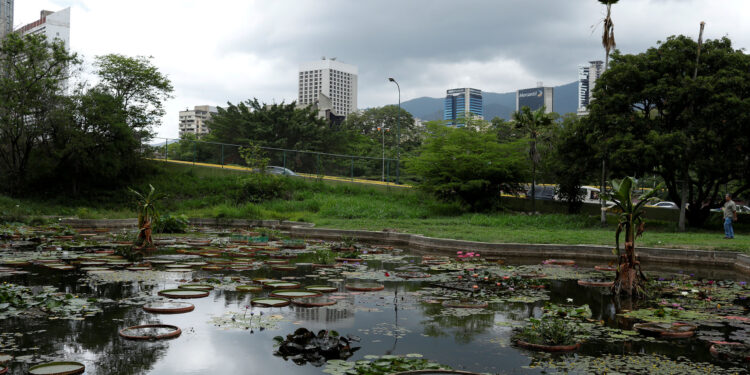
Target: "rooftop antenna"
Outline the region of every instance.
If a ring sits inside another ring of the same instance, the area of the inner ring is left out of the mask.
[[[326,57],[324,56],[321,57],[322,60],[326,60]]]

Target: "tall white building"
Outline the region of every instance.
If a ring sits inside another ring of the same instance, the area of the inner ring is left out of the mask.
[[[188,109],[179,112],[179,132],[180,136],[190,133],[200,136],[210,133],[205,121],[211,118],[213,114],[217,113],[217,108],[214,106],[203,105],[201,106],[195,106],[193,110]]]
[[[322,60],[301,64],[299,69],[298,104],[303,106],[316,104],[319,92],[331,99],[334,115],[345,116],[357,110],[357,93],[358,71],[356,66],[343,63],[335,60],[335,58],[327,59],[323,56]]]
[[[579,85],[578,100],[578,116],[588,115],[588,106],[592,98],[592,93],[596,82],[603,72],[604,70],[604,62],[596,60],[598,61],[590,61],[588,65],[579,65],[578,70]]]
[[[14,0],[0,0],[0,40],[5,35],[10,34],[13,30],[14,3]]]
[[[33,34],[41,34],[46,35],[47,40],[51,42],[57,39],[62,41],[69,52],[70,48],[70,9],[69,7],[62,10],[55,12],[44,10],[40,12],[40,19],[21,27],[15,31],[22,35]]]

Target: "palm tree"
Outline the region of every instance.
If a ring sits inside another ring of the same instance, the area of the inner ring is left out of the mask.
[[[613,193],[605,196],[614,202],[619,214],[619,221],[616,233],[616,243],[615,252],[618,258],[618,266],[615,280],[612,289],[614,295],[624,294],[636,297],[645,297],[644,289],[646,278],[641,269],[635,250],[635,239],[641,235],[645,229],[644,212],[643,207],[660,189],[656,188],[641,197],[637,203],[633,203],[635,185],[633,177],[627,177],[619,181],[615,180],[611,182]],[[625,243],[624,252],[620,252],[620,234],[625,230]]]
[[[521,131],[531,139],[530,144],[529,155],[532,162],[532,182],[531,186],[532,208],[532,212],[536,212],[535,198],[536,172],[537,164],[539,163],[540,157],[537,147],[537,144],[540,137],[546,134],[552,123],[552,118],[549,114],[545,113],[545,107],[543,106],[539,109],[532,112],[528,106],[523,106],[520,112],[513,112],[513,119],[515,123],[515,127]]]
[[[614,25],[611,16],[611,6],[620,0],[597,0],[602,4],[606,6],[606,15],[603,21],[602,45],[605,50],[605,62],[604,71],[608,70],[608,63],[610,52],[616,47],[616,43],[614,33]],[[606,160],[602,158],[601,194],[606,191]],[[601,222],[602,226],[606,226],[606,218],[604,200],[600,198],[601,210]]]
[[[611,51],[616,47],[614,32],[614,26],[613,22],[611,18],[611,6],[620,0],[597,0],[606,6],[606,15],[603,21],[603,26],[602,45],[605,50],[605,65],[604,69],[606,72],[608,65],[609,55]]]

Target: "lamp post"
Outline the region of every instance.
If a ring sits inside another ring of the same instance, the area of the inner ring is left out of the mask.
[[[382,161],[382,176],[381,181],[385,182],[385,132],[389,132],[390,128],[380,127],[378,127],[377,130],[382,133],[382,156],[383,154]]]
[[[396,183],[399,184],[399,180],[400,176],[399,172],[400,156],[400,108],[401,110],[400,103],[400,86],[395,79],[391,77],[389,80],[397,85],[398,91],[398,102],[397,125],[397,141],[396,145],[397,151],[396,179]]]

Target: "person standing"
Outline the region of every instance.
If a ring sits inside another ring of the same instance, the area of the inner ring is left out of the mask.
[[[734,239],[734,234],[732,222],[737,220],[737,210],[736,205],[732,198],[731,194],[725,194],[725,203],[723,207],[724,226],[725,234],[725,239]]]

